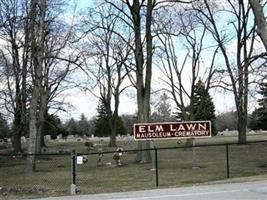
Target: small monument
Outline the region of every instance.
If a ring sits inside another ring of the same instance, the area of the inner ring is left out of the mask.
[[[68,135],[67,137],[67,141],[71,142],[76,141],[76,139],[74,135]]]
[[[103,157],[104,155],[100,152],[99,151],[97,163],[97,167],[100,167],[104,165],[103,162]]]
[[[26,137],[24,136],[22,136],[21,139],[21,143],[26,143],[27,141]]]
[[[45,135],[45,141],[48,142],[51,140],[51,135]]]
[[[119,147],[119,149],[118,147],[115,153],[114,152],[113,158],[116,162],[117,166],[122,166],[121,161],[121,160],[123,153],[123,148]]]

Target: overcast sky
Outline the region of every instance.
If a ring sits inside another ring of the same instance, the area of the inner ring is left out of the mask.
[[[60,113],[61,118],[65,120],[73,117],[76,119],[78,119],[82,113],[89,118],[96,115],[97,113],[96,109],[98,104],[98,98],[94,97],[92,94],[83,92],[78,89],[75,89],[68,91],[68,95],[65,97],[65,101],[70,103],[73,105],[73,109],[67,113]],[[220,113],[235,110],[234,102],[234,98],[232,94],[228,92],[223,92],[218,89],[213,89],[209,91],[212,98],[213,98],[217,114]],[[131,90],[125,93],[121,97],[120,102],[119,113],[124,114],[128,113],[131,114],[135,113],[137,110],[135,93],[133,87]],[[158,90],[164,87],[161,82],[162,75],[159,70],[157,70],[153,65],[153,72],[152,87],[154,90]],[[91,5],[95,1],[87,0],[75,0],[78,4],[78,11],[80,8],[84,8]],[[208,60],[213,56],[206,54],[204,59],[208,66]],[[233,40],[233,47],[229,46],[229,52],[231,48],[235,49],[235,43]],[[152,95],[152,100],[156,101],[153,93]],[[189,85],[189,81],[184,81]],[[184,53],[180,52],[179,56]],[[251,106],[248,110],[252,110]]]

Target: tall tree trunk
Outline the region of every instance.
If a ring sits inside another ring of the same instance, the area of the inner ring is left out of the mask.
[[[13,124],[14,131],[13,129],[14,133],[12,136],[12,145],[15,153],[19,153],[22,152],[21,143],[21,133],[22,129],[21,122],[21,111],[20,94],[20,90],[19,85],[17,85],[16,90],[15,110],[14,121],[14,126]]]
[[[111,112],[110,113],[108,116],[108,121],[110,132],[110,137],[109,146],[111,147],[115,147],[117,146],[116,141],[116,130],[117,132],[116,121],[117,121],[115,115],[114,117],[114,113],[113,115],[111,110],[107,112]]]
[[[20,153],[22,152],[21,143],[21,138],[18,134],[14,134],[11,139],[12,141],[12,145],[14,153]]]
[[[22,106],[23,106],[21,101],[22,95],[22,91],[20,85],[20,79],[22,71],[21,67],[20,69],[19,58],[19,52],[18,47],[15,41],[16,40],[12,40],[12,52],[13,68],[15,76],[15,100],[14,105],[15,103],[14,114],[14,134],[12,138],[12,144],[15,152],[22,152],[21,145],[21,138],[20,140],[23,130],[23,124],[21,124],[22,114]]]
[[[43,132],[44,126],[44,121],[45,121],[44,117],[44,113],[43,111],[39,111],[38,116],[39,116],[37,126],[37,134],[36,141],[37,139],[36,144],[36,153],[39,154],[40,154],[43,146],[44,144],[45,146],[44,141],[44,130]]]
[[[267,23],[264,14],[263,7],[260,3],[260,0],[249,0],[250,3],[252,7],[254,14],[256,20],[257,28],[256,30],[260,37],[265,47],[265,48],[267,52]]]
[[[39,89],[39,85],[37,80],[36,80],[33,86],[33,91],[31,100],[30,105],[29,124],[29,131],[28,150],[28,154],[29,154],[27,158],[27,171],[29,172],[33,172],[35,169],[35,157],[37,142],[37,106],[40,92]]]
[[[140,21],[141,17],[140,13],[139,0],[133,2],[139,10],[138,14],[139,14],[138,18],[139,20],[135,25],[135,38],[136,50],[135,55],[137,63],[137,92],[138,114],[138,122],[145,123],[149,122],[150,116],[150,97],[151,89],[152,67],[152,59],[153,49],[151,29],[152,23],[152,15],[154,4],[154,0],[147,0],[146,27],[146,64],[145,79],[144,83],[144,65],[143,67],[144,62],[141,38],[141,25]],[[152,158],[152,151],[144,150],[137,154],[137,161],[143,163],[147,162],[151,162]],[[149,140],[145,141],[138,141],[138,148],[144,149],[148,149],[153,148],[153,142]]]
[[[46,121],[48,117],[48,113],[47,106],[46,104],[45,113],[44,111],[44,115],[43,119],[44,118],[43,122],[39,128],[40,128],[41,137],[40,138],[40,145],[41,149],[43,147],[47,147],[45,141],[45,134],[44,129]]]
[[[15,153],[20,153],[22,152],[21,141],[21,128],[18,122],[17,123],[18,118],[17,120],[15,116],[14,125],[14,135],[13,133],[11,140],[12,138],[12,146]]]
[[[12,134],[11,142],[12,140],[12,145],[14,153],[20,153],[22,152],[21,141],[21,137],[18,131],[15,130],[16,133],[13,135]]]
[[[112,147],[116,147],[117,145],[116,140],[116,136],[117,128],[115,123],[117,122],[114,122],[114,124],[112,126],[110,138],[109,146]]]
[[[138,122],[148,122],[149,118],[149,113],[145,112],[147,111],[144,107],[144,97],[145,99],[144,90],[145,92],[144,83],[144,74],[143,70],[144,66],[144,58],[142,42],[141,33],[141,19],[140,8],[140,4],[138,0],[135,0],[133,4],[132,10],[131,10],[134,22],[135,45],[135,50],[134,55],[135,53],[136,67],[136,83],[137,93],[138,115]],[[139,151],[137,154],[137,159],[136,157],[137,162],[145,162],[149,160],[149,157],[147,151]],[[147,141],[138,141],[138,149],[146,149],[147,143]]]
[[[36,153],[41,153],[42,147],[46,146],[45,145],[44,136],[44,129],[45,117],[47,113],[47,106],[48,102],[47,101],[48,97],[48,93],[44,90],[43,86],[42,86],[40,94],[39,110],[38,115],[37,132],[37,142]]]
[[[114,93],[114,108],[112,125],[110,141],[110,146],[114,146],[115,147],[117,146],[116,142],[117,124],[118,119],[119,115],[118,112],[120,101],[120,97],[119,99],[120,93],[120,88],[122,81],[121,72],[121,68],[123,63],[119,63],[118,65],[117,63],[117,78],[118,78]]]
[[[151,162],[152,158],[151,154],[149,150],[145,150],[145,149],[149,149],[153,146],[151,141],[149,140],[145,140],[147,141],[138,141],[138,149],[140,149],[143,151],[139,151],[137,154],[137,156],[136,160],[141,163],[144,163]],[[139,99],[138,108],[138,122],[145,123],[149,122],[149,110],[146,108],[147,102],[148,101],[150,100],[146,98],[146,99],[141,98]]]
[[[28,131],[27,122],[28,124],[27,113],[27,107],[26,109],[27,101],[27,77],[29,61],[29,49],[30,51],[29,42],[30,44],[29,37],[29,31],[30,33],[29,27],[28,20],[26,20],[25,31],[25,45],[23,55],[22,73],[21,90],[21,119],[20,123],[22,128],[22,135],[26,136],[26,135]]]
[[[38,113],[39,105],[41,98],[42,77],[43,57],[44,50],[45,30],[45,22],[46,4],[46,0],[41,0],[37,2],[37,0],[31,0],[30,17],[31,23],[30,27],[31,35],[30,39],[31,41],[31,59],[33,70],[33,88],[32,95],[30,103],[29,126],[29,140],[28,147],[27,168],[27,172],[33,172],[35,169],[35,156],[37,144],[38,124],[37,126],[38,120]],[[37,6],[40,10],[40,16],[37,17]],[[35,26],[37,19],[39,23]],[[38,31],[36,36],[35,31]]]
[[[238,116],[239,114],[238,119],[238,142],[241,144],[246,144],[246,130],[247,126],[246,121],[247,121],[244,116],[245,116],[243,112],[238,112]]]

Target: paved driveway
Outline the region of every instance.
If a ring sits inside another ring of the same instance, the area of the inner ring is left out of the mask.
[[[81,195],[69,196],[50,198],[44,198],[39,200],[210,200],[267,200],[267,180],[265,181],[247,182],[243,183],[225,184],[220,184],[200,186],[187,187],[167,189],[159,189],[142,191],[132,192],[114,193],[110,193],[91,195]]]

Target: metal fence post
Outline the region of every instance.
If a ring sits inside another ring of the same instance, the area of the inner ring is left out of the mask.
[[[155,156],[155,165],[156,171],[155,169],[156,175],[156,187],[160,186],[159,185],[159,175],[158,171],[159,173],[158,166],[158,154],[156,146],[154,146]]]
[[[226,144],[226,157],[227,171],[227,178],[230,178],[229,163],[229,151],[228,144]]]
[[[72,183],[70,189],[70,191],[71,195],[75,195],[76,193],[76,152],[77,151],[73,150],[71,156],[71,164],[72,174],[71,172],[72,176]]]

